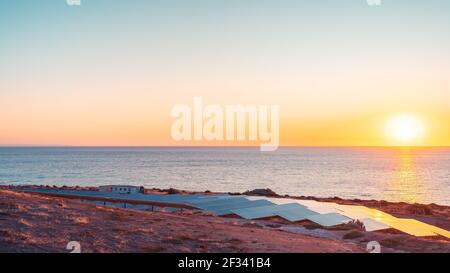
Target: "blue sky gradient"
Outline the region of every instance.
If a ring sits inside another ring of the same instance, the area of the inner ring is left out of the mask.
[[[135,129],[129,129],[144,138],[130,142],[142,144],[160,143],[170,125],[168,114],[173,104],[190,102],[193,96],[200,95],[212,103],[253,103],[280,104],[287,129],[292,138],[299,138],[315,124],[326,127],[339,121],[355,122],[355,117],[365,118],[378,112],[389,113],[397,111],[433,112],[433,119],[447,121],[450,98],[448,73],[450,69],[450,0],[383,0],[381,6],[371,7],[363,0],[201,0],[81,0],[81,6],[68,6],[65,0],[1,0],[0,8],[0,120],[4,125],[4,132],[0,136],[0,143],[70,143],[77,139],[83,139],[82,143],[99,143],[88,139],[101,139],[99,132],[93,133],[87,119],[104,124],[113,119],[118,126],[109,125],[103,129],[110,133],[119,128],[131,128],[140,122],[155,129],[145,133]],[[127,136],[122,136],[109,144],[127,144]],[[117,110],[123,112],[127,117],[116,115]],[[70,123],[73,128],[64,128],[64,123]],[[438,133],[442,139],[449,132]],[[157,141],[143,141],[156,136]],[[54,135],[53,139],[46,139],[44,135]],[[81,131],[91,132],[84,135],[77,135]],[[29,116],[23,113],[23,109],[29,110]],[[330,141],[341,141],[343,136]],[[373,138],[370,143],[380,142]]]

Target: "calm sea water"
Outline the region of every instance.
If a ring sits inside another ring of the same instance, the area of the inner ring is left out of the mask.
[[[143,185],[147,187],[167,188],[171,187],[188,190],[238,192],[258,188],[270,188],[280,194],[307,195],[322,197],[338,196],[345,198],[378,199],[397,201],[446,204],[450,206],[450,148],[417,148],[411,149],[389,148],[280,148],[277,152],[261,153],[258,148],[100,148],[8,148],[0,148],[0,184],[83,185],[122,184]]]

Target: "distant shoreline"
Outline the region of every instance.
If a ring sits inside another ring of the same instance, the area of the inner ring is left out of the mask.
[[[378,209],[391,206],[398,207],[418,207],[434,209],[450,209],[450,205],[439,204],[431,202],[427,203],[408,202],[400,201],[391,201],[374,199],[354,198],[344,198],[337,196],[324,197],[282,194],[274,193],[276,195],[254,194],[248,194],[245,192],[229,192],[207,190],[203,191],[190,190],[186,190],[170,188],[145,188],[146,193],[153,193],[172,194],[172,192],[179,192],[182,194],[194,194],[198,193],[217,194],[223,194],[225,193],[233,195],[240,195],[238,194],[253,196],[260,196],[280,198],[289,198],[303,200],[313,200],[321,202],[331,202],[339,204],[358,205],[363,205],[369,207]],[[7,189],[24,187],[25,188],[31,188],[46,189],[44,188],[71,190],[96,190],[99,186],[83,186],[75,185],[77,186],[61,185],[45,185],[21,183],[13,184],[0,184],[0,189]],[[410,211],[405,211],[406,214],[411,213]],[[394,212],[398,212],[395,209]]]

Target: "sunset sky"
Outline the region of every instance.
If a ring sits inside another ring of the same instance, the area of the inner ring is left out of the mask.
[[[423,135],[411,145],[450,146],[450,0],[387,0],[379,7],[368,6],[365,0],[291,0],[202,0],[173,0],[151,1],[125,0],[81,0],[81,6],[68,6],[64,0],[0,1],[0,145],[181,145],[171,139],[170,130],[173,120],[170,116],[171,108],[177,104],[192,104],[193,96],[202,96],[205,104],[280,104],[280,141],[282,145],[342,146],[402,145],[387,137],[386,126],[399,115],[413,116],[423,127]],[[243,143],[211,143],[204,141],[182,145],[239,145]]]

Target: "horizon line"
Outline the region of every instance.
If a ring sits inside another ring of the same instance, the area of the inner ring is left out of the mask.
[[[18,145],[16,144],[0,144],[0,148],[103,148],[170,148],[259,148],[261,145],[47,145],[25,144]],[[450,146],[442,145],[397,145],[279,145],[278,148],[450,148]]]

